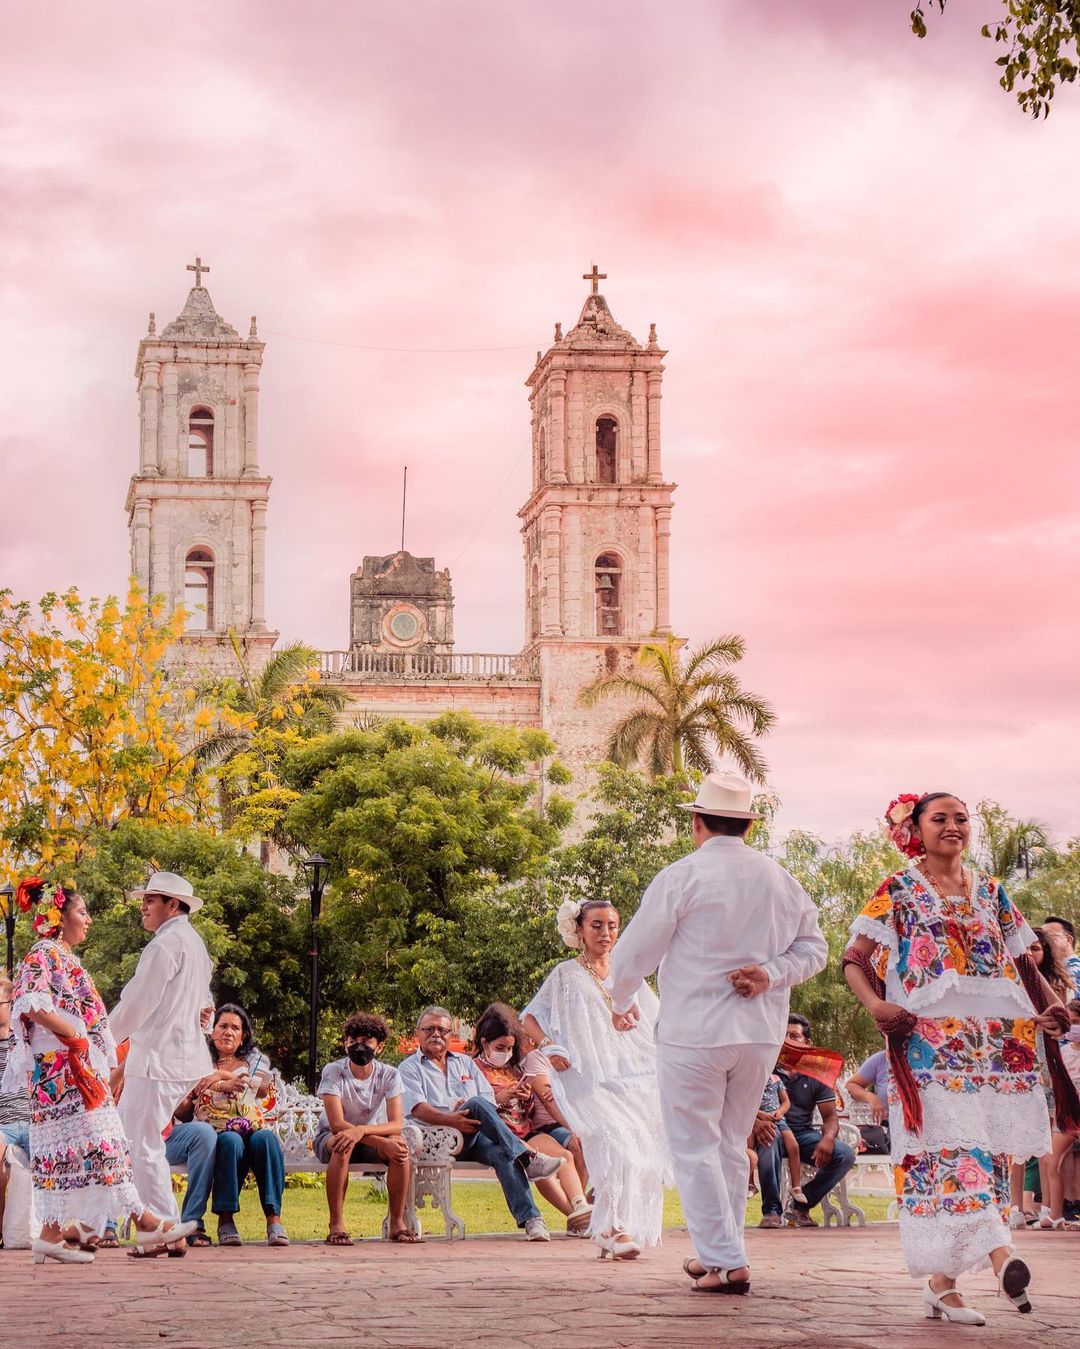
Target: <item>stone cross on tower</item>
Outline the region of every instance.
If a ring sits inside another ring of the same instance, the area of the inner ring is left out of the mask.
[[[604,279],[608,279],[606,274],[599,273],[598,269],[595,263],[592,266],[591,273],[582,274],[584,279],[592,282],[592,295],[598,294],[598,281]]]
[[[209,266],[201,263],[201,257],[197,255],[194,264],[188,264],[185,269],[196,274],[196,288],[201,288],[201,276],[203,272],[209,272]]]

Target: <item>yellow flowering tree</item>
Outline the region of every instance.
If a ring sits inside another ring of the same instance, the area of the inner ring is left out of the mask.
[[[123,606],[116,597],[83,600],[76,589],[43,597],[36,606],[0,590],[0,868],[8,878],[28,866],[58,873],[80,860],[92,833],[126,819],[144,817],[162,824],[187,824],[207,818],[208,791],[192,747],[190,708],[195,696],[170,680],[162,664],[166,650],[183,632],[184,611],[167,612],[163,599],[148,599],[133,585]]]

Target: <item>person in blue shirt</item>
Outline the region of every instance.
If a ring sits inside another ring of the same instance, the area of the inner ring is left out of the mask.
[[[530,1180],[547,1178],[557,1172],[563,1159],[542,1155],[527,1147],[506,1125],[497,1113],[493,1089],[474,1059],[448,1049],[454,1021],[447,1009],[436,1006],[425,1009],[415,1025],[419,1048],[399,1065],[405,1117],[429,1125],[455,1128],[465,1138],[458,1156],[463,1160],[475,1161],[494,1168],[513,1218],[531,1241],[547,1241],[551,1238],[531,1194]]]

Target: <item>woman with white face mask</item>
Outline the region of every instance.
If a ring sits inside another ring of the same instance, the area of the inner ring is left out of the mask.
[[[496,1003],[489,1006],[480,1017],[475,1030],[475,1061],[494,1090],[497,1111],[508,1128],[538,1152],[563,1159],[559,1170],[552,1178],[535,1181],[538,1190],[567,1220],[567,1231],[571,1236],[588,1236],[592,1210],[584,1196],[582,1183],[570,1152],[545,1128],[540,1128],[532,1116],[536,1102],[521,1063],[525,1034],[514,1010],[505,1004]]]

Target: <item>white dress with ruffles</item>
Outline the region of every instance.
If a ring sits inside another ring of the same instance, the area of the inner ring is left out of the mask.
[[[655,1025],[660,1005],[652,990],[643,983],[637,998],[641,1019],[631,1032],[617,1032],[611,1024],[611,1009],[591,974],[575,959],[560,963],[551,971],[523,1014],[531,1014],[547,1034],[570,1052],[572,1067],[562,1072],[551,1072],[552,1091],[568,1123],[580,1139],[595,1198],[592,1227],[594,1234],[620,1228],[642,1245],[658,1245],[662,1233],[664,1188],[673,1184],[671,1160],[662,1123],[656,1073]]]

